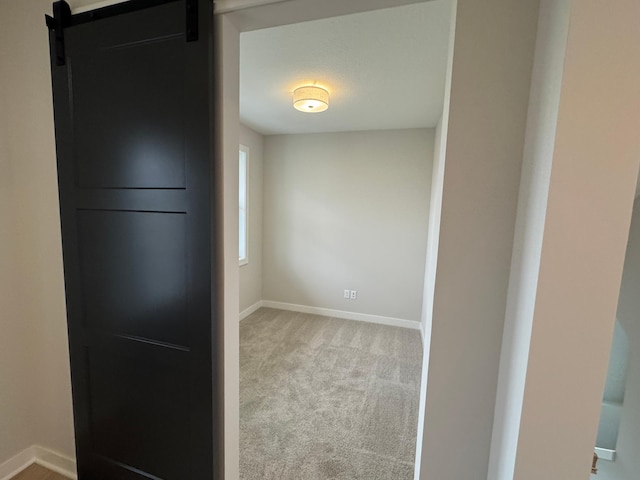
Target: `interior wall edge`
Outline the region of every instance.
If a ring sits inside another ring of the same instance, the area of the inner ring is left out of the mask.
[[[238,208],[239,186],[238,152],[239,138],[239,50],[240,32],[226,15],[215,15],[216,52],[218,61],[216,68],[217,77],[216,136],[219,140],[217,155],[221,156],[217,166],[219,203],[221,210],[217,213],[222,216],[222,226],[219,239],[219,255],[222,261],[220,267],[222,278],[219,296],[219,307],[222,311],[221,320],[219,355],[222,357],[220,362],[223,372],[220,378],[222,383],[219,387],[222,393],[223,405],[220,414],[223,420],[221,447],[223,449],[221,461],[222,477],[233,480],[239,478],[239,388],[239,279],[238,256],[239,230]]]

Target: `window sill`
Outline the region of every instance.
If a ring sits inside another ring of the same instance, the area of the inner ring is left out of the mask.
[[[598,456],[599,460],[607,461],[611,461],[611,462],[615,461],[616,454],[616,450],[607,449],[596,447],[595,452]]]

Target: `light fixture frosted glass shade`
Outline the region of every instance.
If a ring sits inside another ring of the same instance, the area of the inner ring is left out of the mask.
[[[328,109],[329,97],[329,93],[321,87],[309,86],[297,88],[293,94],[293,103],[295,108],[301,112],[312,113],[317,113],[322,112]]]

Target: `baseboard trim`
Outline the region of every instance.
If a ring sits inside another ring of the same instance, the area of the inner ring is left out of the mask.
[[[13,457],[0,464],[0,480],[9,480],[33,463],[35,462],[35,455],[32,447],[29,447]]]
[[[77,480],[77,472],[75,460],[59,453],[40,446],[34,446],[35,452],[35,463],[37,463],[48,469],[73,480]]]
[[[263,302],[262,299],[251,306],[239,313],[239,320],[241,321],[243,320],[263,306]]]
[[[261,306],[271,308],[332,317],[384,325],[411,329],[420,330],[420,322],[403,319],[352,312],[300,305],[267,300],[263,300]]]
[[[50,470],[73,480],[77,480],[76,467],[75,460],[41,446],[34,445],[27,448],[8,460],[0,464],[0,480],[9,480],[22,471],[34,463],[36,463]]]

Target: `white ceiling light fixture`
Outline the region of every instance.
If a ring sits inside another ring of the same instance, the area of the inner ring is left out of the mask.
[[[329,105],[329,92],[323,88],[315,86],[304,86],[295,89],[293,93],[293,104],[296,109],[302,112],[309,113],[319,113],[327,110]]]

